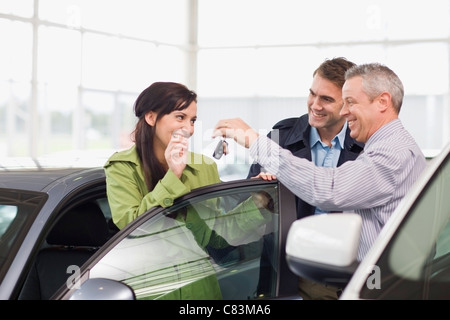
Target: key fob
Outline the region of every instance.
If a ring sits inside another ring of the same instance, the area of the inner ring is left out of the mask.
[[[215,149],[213,155],[214,158],[219,159],[221,158],[224,153],[224,143],[226,143],[222,140],[220,140]]]

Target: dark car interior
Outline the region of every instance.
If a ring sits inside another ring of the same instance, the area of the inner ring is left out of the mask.
[[[45,245],[38,253],[29,273],[28,274],[21,292],[19,296],[19,300],[48,300],[66,281],[73,285],[78,271],[82,264],[88,260],[118,229],[101,209],[101,207],[105,208],[104,204],[107,199],[102,199],[97,201],[89,201],[73,207],[66,211],[56,223],[47,236]]]

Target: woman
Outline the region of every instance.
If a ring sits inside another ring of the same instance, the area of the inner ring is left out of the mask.
[[[114,223],[121,229],[154,206],[168,207],[172,205],[174,200],[195,188],[220,182],[216,163],[210,158],[188,151],[188,139],[194,132],[194,125],[197,118],[197,95],[182,84],[170,82],[155,82],[143,91],[136,100],[134,110],[138,120],[134,133],[135,144],[128,150],[114,153],[104,166],[106,175],[107,194]],[[218,204],[214,203],[201,208],[201,210],[192,208],[186,212],[178,213],[168,218],[190,226],[185,235],[190,232],[190,239],[195,239],[195,244],[207,253],[209,248],[219,249],[243,243],[242,235],[248,235],[249,230],[259,231],[271,219],[271,215],[264,207],[270,206],[269,199],[257,195],[244,201],[233,209],[233,213],[239,212],[244,214],[232,214],[226,221],[216,225],[215,218],[219,213]],[[164,298],[169,299],[221,299],[220,289],[214,271],[211,274],[189,286],[183,286],[179,291],[167,293]]]
[[[198,187],[220,182],[216,163],[211,159],[187,151],[189,141],[181,134],[172,134],[179,129],[191,136],[194,132],[194,125],[197,118],[197,95],[182,84],[170,82],[155,82],[143,91],[138,97],[134,106],[134,111],[138,119],[134,134],[135,143],[130,149],[113,154],[105,165],[108,197],[114,223],[121,229],[142,214],[155,206],[167,207],[173,205],[173,200]]]

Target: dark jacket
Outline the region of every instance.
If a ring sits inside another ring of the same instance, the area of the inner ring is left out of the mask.
[[[278,130],[278,138],[280,146],[291,151],[295,156],[312,161],[311,150],[309,140],[311,127],[308,121],[308,113],[298,118],[290,118],[282,120],[275,124],[272,129],[274,130]],[[337,166],[338,166],[347,161],[356,159],[359,154],[364,148],[364,144],[356,141],[350,137],[350,130],[347,128],[343,150],[341,151]],[[316,208],[296,197],[297,207],[297,218],[299,219],[314,214]],[[247,178],[253,177],[259,174],[261,170],[261,166],[257,163],[251,165]],[[276,136],[272,137],[276,131],[272,131],[267,135],[275,141],[277,140]]]

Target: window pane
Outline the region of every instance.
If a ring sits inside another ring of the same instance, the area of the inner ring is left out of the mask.
[[[98,0],[94,1],[86,0],[39,0],[40,9],[39,14],[42,19],[60,23],[72,27],[83,27],[88,29],[101,31],[116,35],[121,35],[144,39],[153,40],[161,42],[177,44],[183,44],[187,43],[188,30],[187,23],[188,16],[187,10],[189,2],[176,0],[129,0],[125,1],[121,0]]]
[[[443,94],[448,93],[449,87],[449,61],[450,57],[449,52],[449,45],[442,43],[432,43],[416,43],[389,47],[386,53],[388,59],[387,63],[399,76],[403,83],[405,88],[405,94],[409,95],[426,94]]]
[[[383,17],[383,26],[386,30],[385,31],[386,36],[390,39],[438,39],[447,38],[450,34],[450,2],[447,0],[438,0],[431,2],[420,0],[398,0],[396,1],[384,0],[379,7]]]
[[[258,210],[251,192],[263,191],[274,198],[278,197],[276,184],[228,190],[220,195],[216,192],[174,206],[144,223],[125,238],[112,250],[105,255],[90,271],[90,278],[107,278],[122,281],[132,287],[138,299],[220,299],[238,300],[255,299],[259,293],[264,293],[266,297],[273,297],[276,293],[276,274],[278,270],[278,206],[272,212],[262,209]],[[273,199],[275,205],[278,199]]]
[[[83,38],[83,54],[82,77],[82,85],[86,87],[115,90],[119,89],[119,76],[112,76],[115,72],[121,60],[120,55],[117,50],[120,46],[120,41],[116,38],[99,35],[90,33],[86,33]]]
[[[41,82],[55,82],[59,83],[63,82],[67,85],[74,85],[76,86],[80,84],[81,56],[81,34],[72,30],[67,30],[59,28],[41,27],[39,29],[38,80]]]
[[[32,17],[33,15],[33,6],[34,0],[19,0],[21,1],[13,0],[2,0],[0,3],[0,12],[3,13],[8,14],[12,14],[24,17]]]
[[[4,156],[25,156],[29,155],[31,130],[30,121],[30,115],[31,111],[30,104],[31,88],[29,82],[17,82],[11,81],[0,82],[0,154]]]
[[[117,75],[118,84],[121,90],[130,91],[137,91],[142,90],[149,85],[155,75],[155,70],[158,64],[156,46],[151,43],[123,39],[117,42],[121,44],[115,48],[117,55],[121,62],[110,66],[114,69],[113,73]]]
[[[81,127],[81,131],[85,132],[83,139],[82,146],[91,149],[103,149],[112,147],[110,137],[109,139],[110,127],[112,124],[112,120],[115,114],[115,107],[114,94],[99,92],[85,92],[82,97],[83,113],[79,115],[79,124]]]
[[[199,77],[198,82],[198,93],[202,96],[220,96],[227,97],[247,95],[253,95],[257,93],[255,74],[254,64],[256,53],[254,49],[222,49],[220,50],[203,50],[199,51],[198,58]],[[226,63],[223,63],[223,57],[226,57]]]
[[[0,41],[2,45],[0,52],[0,79],[11,79],[28,81],[31,79],[32,69],[32,29],[30,24],[15,21],[15,22],[7,21],[9,20],[0,19],[0,30],[7,31],[9,32],[0,32]]]
[[[39,0],[39,17],[40,19],[58,23],[65,25],[69,27],[81,27],[82,11],[81,6],[82,0]]]
[[[39,129],[39,138],[35,140],[38,142],[39,154],[47,154],[64,151],[69,151],[78,147],[73,143],[76,138],[73,122],[75,110],[79,109],[78,106],[78,86],[69,84],[62,81],[60,82],[54,81],[50,83],[41,83],[38,88],[39,95],[38,104],[40,118]]]
[[[285,44],[299,44],[326,43],[356,41],[370,41],[392,39],[446,38],[449,34],[449,2],[445,0],[433,1],[432,5],[422,0],[400,0],[396,1],[382,0],[344,0],[340,1],[328,0],[303,1],[291,0],[257,0],[247,1],[231,0],[227,1],[215,0],[199,0],[199,45],[204,46],[278,45]]]

